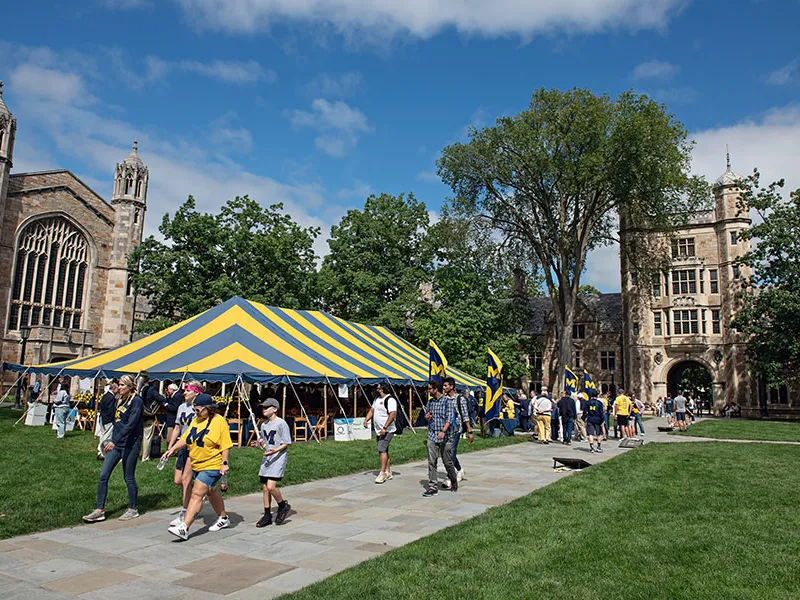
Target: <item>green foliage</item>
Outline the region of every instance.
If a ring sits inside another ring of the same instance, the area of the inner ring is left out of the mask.
[[[399,333],[407,333],[419,303],[420,285],[428,279],[430,261],[421,250],[429,221],[426,205],[416,200],[413,194],[393,196],[385,193],[378,196],[369,195],[362,210],[351,209],[339,223],[331,227],[330,252],[324,259],[320,273],[322,297],[325,308],[340,317],[368,324],[384,325]]]
[[[598,295],[601,293],[597,288],[592,285],[588,284],[581,284],[578,290],[578,295]]]
[[[425,348],[429,339],[434,339],[451,363],[479,378],[486,377],[486,351],[488,345],[503,361],[506,380],[510,382],[528,374],[526,355],[532,350],[530,337],[522,334],[527,317],[526,304],[527,290],[540,288],[535,263],[516,246],[501,246],[492,236],[492,229],[485,220],[471,217],[445,206],[440,221],[430,228],[425,247],[436,263],[433,278],[433,297],[425,310],[414,322],[414,332],[417,344]]]
[[[471,131],[469,143],[457,143],[445,148],[438,163],[440,177],[455,191],[455,203],[487,217],[504,240],[516,240],[532,249],[542,267],[548,291],[552,299],[559,339],[559,364],[562,368],[572,355],[571,334],[575,302],[588,250],[615,241],[621,216],[623,228],[669,230],[700,204],[708,201],[707,185],[689,175],[691,146],[685,128],[661,105],[642,95],[626,91],[614,99],[578,89],[565,92],[541,89],[534,92],[529,108],[513,117],[501,117],[493,127]],[[652,253],[638,252],[630,256],[640,259]]]
[[[742,306],[731,324],[740,331],[747,342],[748,357],[756,373],[764,377],[769,384],[776,387],[785,383],[800,383],[800,268],[800,188],[790,193],[788,200],[781,193],[785,181],[775,182],[765,188],[759,188],[759,173],[755,169],[753,174],[739,183],[743,191],[740,200],[740,210],[752,209],[758,213],[761,221],[738,233],[745,243],[754,242],[739,263],[751,269],[751,278],[745,281],[739,296]]]
[[[316,297],[316,258],[312,246],[319,233],[317,228],[302,228],[283,212],[282,203],[264,207],[247,196],[230,199],[216,215],[197,211],[195,200],[190,196],[171,218],[166,214],[159,229],[164,241],[149,236],[129,257],[129,266],[136,291],[148,298],[152,307],[152,318],[139,325],[139,331],[153,331],[171,322],[187,318],[235,295],[272,305],[294,308],[308,308],[314,304]]]
[[[714,420],[705,420],[692,425],[686,432],[674,432],[669,435],[675,435],[721,439],[800,442],[800,423],[790,423],[758,420],[736,419],[716,419]]]

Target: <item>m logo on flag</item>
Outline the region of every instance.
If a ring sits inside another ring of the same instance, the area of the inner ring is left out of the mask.
[[[503,393],[502,376],[503,363],[499,358],[491,349],[487,349],[488,355],[487,362],[488,362],[486,390],[484,409],[484,423],[500,417],[500,399]]]
[[[570,393],[576,392],[578,387],[578,377],[569,367],[565,367],[565,382],[564,386],[565,390]]]
[[[446,358],[433,340],[429,340],[429,354],[430,358],[429,363],[429,381],[442,381],[447,375],[447,368],[448,364]]]
[[[592,396],[597,395],[597,387],[592,377],[586,369],[584,369],[583,382],[583,388],[586,393],[591,397]]]

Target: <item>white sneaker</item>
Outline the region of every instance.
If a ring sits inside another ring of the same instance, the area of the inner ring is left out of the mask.
[[[173,520],[170,522],[170,526],[176,526],[183,522],[186,514],[186,510],[181,510],[178,517],[177,517]]]
[[[224,518],[220,517],[213,525],[209,527],[209,532],[215,532],[221,529],[229,527],[230,523],[230,520],[228,516],[224,517]]]
[[[448,480],[444,480],[440,485],[441,488],[446,489],[450,489],[452,485],[450,481]]]
[[[376,478],[375,481],[376,484],[380,484],[384,483],[387,479],[386,475],[382,470]]]
[[[189,530],[185,523],[181,522],[177,525],[168,527],[168,532],[183,540],[188,540]]]
[[[391,470],[390,470],[386,472],[386,480],[390,480],[393,479],[393,475]]]
[[[462,469],[457,472],[457,481],[460,482],[465,479],[466,479],[465,473],[463,469]]]

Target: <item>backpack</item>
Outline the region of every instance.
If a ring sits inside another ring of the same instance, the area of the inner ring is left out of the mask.
[[[152,393],[153,390],[151,384],[147,383],[142,389],[139,395],[142,399],[144,404],[143,411],[145,416],[150,417],[155,417],[161,407],[161,403],[158,392]]]
[[[399,401],[395,400],[398,406],[398,409],[395,416],[394,423],[396,428],[395,435],[402,435],[404,429],[408,428],[408,424],[409,425],[404,412],[401,407]],[[389,394],[386,399],[394,398]]]

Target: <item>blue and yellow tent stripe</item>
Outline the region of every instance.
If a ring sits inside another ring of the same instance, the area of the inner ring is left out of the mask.
[[[239,378],[252,383],[319,383],[328,380],[339,383],[390,381],[394,384],[424,384],[428,378],[428,354],[384,327],[365,325],[344,320],[322,311],[291,310],[273,307],[235,297],[215,307],[155,334],[115,349],[68,361],[30,366],[30,371],[36,373],[72,375],[82,377],[110,377],[147,370],[154,379],[196,378],[209,381],[233,382]],[[452,367],[449,371],[460,386],[480,389],[485,383]],[[27,368],[18,365],[6,365],[15,370]]]

